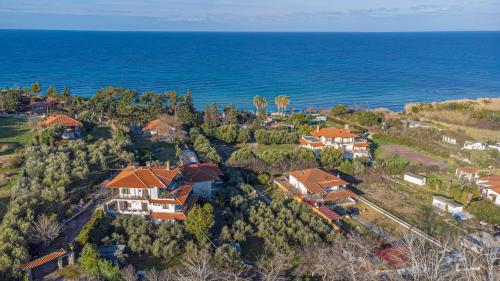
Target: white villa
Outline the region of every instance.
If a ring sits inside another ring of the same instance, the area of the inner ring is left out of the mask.
[[[344,158],[349,159],[364,157],[370,158],[370,150],[368,141],[357,134],[351,133],[347,124],[344,129],[339,129],[334,127],[319,129],[319,127],[308,136],[303,136],[299,141],[300,146],[317,151],[319,151],[327,147],[332,147],[340,149],[344,152]]]
[[[165,220],[186,220],[188,212],[196,202],[200,196],[208,198],[211,197],[213,187],[216,181],[220,180],[222,173],[218,167],[216,168],[210,163],[205,163],[180,167],[170,167],[170,165],[154,167],[140,167],[128,166],[106,184],[106,187],[112,189],[113,196],[109,201],[105,203],[105,210],[112,215],[124,214],[135,215],[139,215],[150,218],[154,222]],[[184,177],[185,170],[187,178]]]
[[[482,196],[486,198],[491,200],[495,205],[500,206],[500,176],[492,175],[478,178],[476,181],[477,185],[482,189]]]

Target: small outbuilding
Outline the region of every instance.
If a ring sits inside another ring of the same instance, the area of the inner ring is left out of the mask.
[[[455,214],[463,212],[463,205],[460,204],[449,198],[448,198],[441,196],[433,196],[432,206],[444,212],[450,213],[451,214]]]
[[[426,183],[426,177],[422,175],[411,173],[410,174],[409,172],[404,174],[404,180],[411,183],[421,186],[425,185]]]
[[[473,167],[468,166],[464,167],[460,167],[456,169],[456,173],[455,174],[458,179],[465,180],[471,182],[475,181],[479,176],[480,169]]]

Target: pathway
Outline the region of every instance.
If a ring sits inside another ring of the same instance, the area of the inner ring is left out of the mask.
[[[381,238],[388,242],[392,242],[400,240],[399,238],[392,236],[386,232],[384,230],[381,226],[371,222],[363,218],[358,216],[355,216],[351,218],[351,219],[359,223],[367,228],[376,234]]]
[[[398,217],[394,215],[382,208],[368,200],[360,196],[356,196],[356,199],[364,203],[393,220],[409,230],[414,233],[426,240],[437,246],[441,248],[443,248],[443,246],[441,242],[412,225]]]

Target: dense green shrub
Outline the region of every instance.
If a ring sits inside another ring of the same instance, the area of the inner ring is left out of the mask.
[[[322,166],[332,169],[337,167],[342,164],[343,160],[344,159],[342,150],[331,147],[327,147],[320,152],[320,159]]]
[[[111,262],[101,257],[101,256],[95,247],[91,244],[86,244],[83,249],[81,254],[78,260],[78,265],[83,269],[86,274],[99,280],[108,281],[121,281],[121,275],[118,266],[114,266]]]
[[[298,132],[290,132],[284,129],[270,130],[263,129],[259,129],[254,132],[254,136],[257,143],[262,144],[270,145],[271,144],[293,144],[298,142],[299,136]]]
[[[486,201],[475,201],[470,204],[467,208],[467,210],[479,219],[486,222],[497,225],[500,224],[500,208],[496,207],[493,203]]]
[[[97,209],[94,213],[89,220],[85,224],[80,231],[75,240],[78,244],[82,247],[88,243],[93,242],[97,242],[95,241],[90,241],[91,239],[91,234],[93,230],[97,227],[104,218],[104,214],[103,210]]]

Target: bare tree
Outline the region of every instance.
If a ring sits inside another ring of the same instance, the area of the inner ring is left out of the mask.
[[[46,246],[56,238],[58,237],[62,230],[62,226],[55,220],[50,219],[49,217],[44,214],[42,214],[34,224],[31,232],[30,239],[35,243],[43,242],[44,246]]]
[[[275,252],[271,257],[267,258],[263,258],[258,261],[256,265],[258,272],[260,277],[259,280],[266,281],[278,281],[289,280],[286,276],[286,272],[292,268],[292,259],[293,255],[283,252]]]
[[[176,280],[170,272],[166,270],[162,270],[162,271],[155,269],[151,269],[153,270],[146,271],[144,280],[145,279],[147,281],[171,281]]]
[[[490,281],[499,280],[500,278],[500,268],[498,265],[498,261],[500,261],[500,253],[498,249],[492,248],[493,249],[488,249],[484,251],[481,255],[481,264],[483,269],[484,267],[486,278],[486,280]]]
[[[210,253],[206,250],[200,250],[193,254],[186,256],[182,264],[182,269],[177,271],[174,275],[175,280],[186,281],[207,281],[218,280],[218,273],[215,269],[212,263]]]
[[[136,272],[135,268],[132,265],[128,265],[128,266],[122,269],[121,272],[122,279],[125,281],[138,281],[139,279]]]

